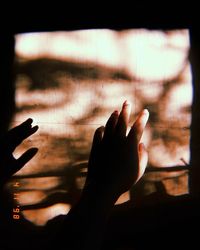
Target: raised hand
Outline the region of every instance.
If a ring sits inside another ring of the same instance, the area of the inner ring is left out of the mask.
[[[71,248],[69,249],[80,249],[85,250],[100,249],[106,224],[116,200],[118,199],[120,195],[130,189],[131,187],[144,173],[148,158],[147,152],[144,146],[140,141],[146,124],[148,119],[149,114],[147,110],[142,111],[131,128],[127,135],[127,131],[131,110],[131,105],[126,100],[119,115],[118,110],[112,113],[106,124],[105,128],[101,127],[97,129],[94,135],[93,142],[88,165],[88,172],[84,188],[80,198],[76,205],[70,210],[65,219],[62,227],[59,231],[55,241],[56,248],[59,242],[65,241],[66,235],[68,235],[68,244]]]
[[[145,109],[139,115],[127,135],[127,131],[131,110],[131,104],[126,101],[123,105],[120,114],[116,111],[112,113],[106,124],[105,128],[101,127],[97,129],[94,135],[93,143],[90,156],[88,168],[88,174],[85,187],[94,187],[95,189],[106,191],[114,196],[118,197],[123,193],[129,190],[133,184],[135,184],[144,173],[147,163],[148,157],[147,152],[143,143],[139,143],[150,113]]]
[[[21,144],[23,140],[27,138],[33,134],[38,130],[38,126],[36,126],[32,127],[31,123],[32,125],[33,120],[29,118],[26,121],[10,130],[1,138],[0,139],[0,184],[2,185],[6,183],[6,181],[8,181],[10,177],[23,167],[29,160],[31,160],[38,150],[37,148],[31,148],[29,149],[25,152],[17,159],[13,156],[13,153],[16,147]]]

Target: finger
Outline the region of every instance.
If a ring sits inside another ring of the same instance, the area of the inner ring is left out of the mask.
[[[89,158],[88,169],[88,173],[92,174],[91,173],[92,171],[91,166],[93,166],[93,164],[96,160],[99,146],[102,140],[103,136],[104,127],[102,126],[98,128],[97,128],[94,134],[92,145],[92,146]]]
[[[118,120],[119,113],[117,110],[113,112],[107,122],[105,128],[104,134],[104,138],[107,139],[111,137],[114,133],[115,128]]]
[[[92,149],[93,151],[96,150],[96,149],[102,140],[103,136],[104,126],[100,126],[102,127],[97,128],[94,134],[92,145]]]
[[[38,148],[31,148],[29,149],[20,156],[16,161],[14,173],[18,171],[28,162],[35,156],[38,151]]]
[[[115,133],[116,135],[117,136],[122,138],[126,136],[127,126],[128,128],[129,119],[131,111],[131,104],[127,101],[126,100],[123,104],[122,109],[119,116],[118,121],[116,125]]]
[[[33,119],[29,118],[28,119],[17,126],[11,129],[10,132],[16,133],[24,129],[24,128],[28,128],[32,126],[31,125],[33,121]]]
[[[139,160],[139,165],[138,174],[137,181],[142,177],[145,171],[147,165],[148,159],[148,153],[146,149],[144,144],[142,143],[140,143],[138,148]]]
[[[141,112],[140,113],[131,129],[128,136],[128,140],[132,141],[132,138],[137,139],[137,143],[139,143],[141,138],[146,125],[149,117],[149,113],[147,109],[145,109]]]
[[[37,131],[39,127],[37,126],[32,127],[31,123],[32,123],[33,120],[31,119],[29,119],[27,120],[18,126],[12,129],[8,132],[8,139],[9,145],[12,149],[13,150],[25,139],[32,135],[33,134]]]

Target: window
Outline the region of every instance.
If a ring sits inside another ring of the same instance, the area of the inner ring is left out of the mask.
[[[143,138],[149,152],[149,163],[145,175],[135,188],[120,198],[118,203],[122,203],[130,199],[136,204],[144,200],[147,195],[164,192],[174,196],[188,193],[188,173],[190,157],[190,133],[192,94],[191,71],[188,57],[190,48],[189,31],[185,29],[171,30],[124,29],[120,31],[108,29],[93,29],[63,32],[51,32],[16,34],[16,102],[17,110],[12,125],[23,121],[28,117],[32,117],[34,121],[40,128],[38,133],[24,143],[17,151],[16,156],[28,147],[36,145],[39,147],[39,154],[16,175],[16,180],[20,181],[20,194],[19,201],[24,217],[37,225],[43,225],[51,218],[61,213],[67,213],[72,205],[78,198],[83,185],[92,138],[95,129],[104,124],[112,111],[119,109],[124,100],[128,99],[132,104],[132,123],[141,109],[146,108],[150,111],[150,119]]]

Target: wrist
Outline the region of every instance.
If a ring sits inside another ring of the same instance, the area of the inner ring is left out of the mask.
[[[93,200],[97,200],[103,204],[113,205],[114,207],[115,202],[116,202],[120,195],[116,194],[116,192],[113,192],[113,190],[105,185],[98,185],[97,183],[93,182],[87,182],[85,186],[82,192],[82,193],[81,197],[84,198],[84,197],[88,197]]]

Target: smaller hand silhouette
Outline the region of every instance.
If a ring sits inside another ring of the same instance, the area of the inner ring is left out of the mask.
[[[3,185],[8,181],[10,177],[23,167],[27,162],[33,158],[36,153],[37,153],[38,149],[33,147],[29,149],[25,152],[17,159],[13,156],[13,151],[14,153],[15,148],[21,144],[23,140],[27,138],[33,134],[38,130],[38,126],[36,126],[32,127],[31,123],[32,125],[33,120],[30,118],[24,122],[17,126],[9,130],[5,135],[0,138],[0,184]]]

